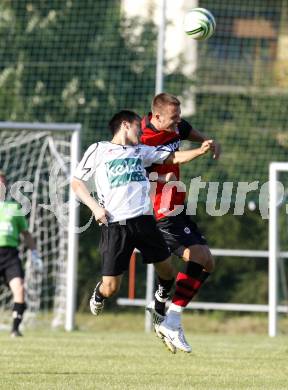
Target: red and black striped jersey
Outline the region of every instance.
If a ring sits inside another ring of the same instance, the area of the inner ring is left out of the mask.
[[[187,139],[193,127],[189,123],[182,119],[178,125],[177,130],[173,132],[162,130],[157,130],[150,122],[152,114],[149,114],[142,118],[141,125],[142,134],[141,137],[141,142],[150,146],[157,146],[161,145],[171,152],[179,150],[181,140]],[[177,188],[175,187],[168,191],[163,191],[164,183],[158,182],[157,185],[155,194],[152,198],[154,213],[157,220],[165,217],[168,215],[178,207],[184,204],[186,193],[177,191]],[[149,168],[149,172],[157,172],[159,176],[170,172],[174,173],[178,181],[180,178],[180,173],[179,164],[154,164]]]

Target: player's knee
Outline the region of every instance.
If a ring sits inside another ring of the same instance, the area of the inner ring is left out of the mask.
[[[22,282],[21,285],[20,283],[18,287],[17,285],[17,290],[18,294],[24,295],[24,285]]]
[[[209,248],[204,247],[203,249],[201,259],[200,257],[201,263],[205,268],[207,272],[211,273],[214,269],[215,264],[214,259],[209,249]]]
[[[20,301],[24,299],[24,285],[23,281],[19,278],[14,278],[9,284],[13,295],[14,301]]]
[[[101,290],[102,290],[103,295],[107,298],[111,297],[116,294],[119,290],[119,286],[120,287],[117,282],[110,281],[108,282],[102,282]]]
[[[205,268],[209,273],[213,272],[215,267],[215,263],[214,259],[212,255],[209,250],[209,254],[208,252],[205,263]]]
[[[200,264],[205,268],[207,272],[211,273],[214,269],[215,265],[214,259],[212,255],[208,246],[204,245],[195,245],[193,246],[188,248],[184,251],[184,255],[183,257],[187,262],[187,260],[196,262]]]

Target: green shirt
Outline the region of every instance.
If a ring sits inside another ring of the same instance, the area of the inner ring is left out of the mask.
[[[0,202],[0,247],[18,247],[20,240],[20,233],[23,231],[28,230],[28,225],[25,217],[21,214],[19,206],[16,202],[7,201],[5,202]]]

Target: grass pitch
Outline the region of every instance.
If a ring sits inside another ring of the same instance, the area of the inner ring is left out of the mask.
[[[81,329],[70,334],[60,331],[43,330],[25,331],[24,339],[11,339],[6,332],[0,332],[0,365],[1,369],[0,382],[0,389],[123,389],[212,389],[264,389],[283,390],[288,388],[288,370],[287,366],[288,350],[287,336],[280,336],[271,340],[264,334],[256,335],[242,329],[223,332],[220,322],[210,317],[190,315],[185,316],[185,324],[198,323],[198,331],[192,331],[187,324],[187,338],[193,346],[193,352],[189,354],[179,352],[175,355],[168,352],[161,341],[153,334],[144,334],[143,329],[143,315],[138,313],[122,315],[106,314],[98,318],[87,315],[77,319]],[[211,333],[209,327],[201,326],[201,322],[219,323],[220,333]]]

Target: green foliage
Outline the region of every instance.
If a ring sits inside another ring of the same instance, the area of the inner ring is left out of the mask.
[[[211,277],[200,291],[197,300],[210,301],[218,301],[223,302],[252,303],[266,303],[268,294],[267,271],[267,259],[259,259],[249,258],[245,259],[237,257],[221,258],[215,257],[215,269]],[[211,248],[228,248],[235,249],[253,250],[257,249],[262,250],[267,250],[268,223],[263,221],[261,217],[257,212],[252,212],[246,209],[243,216],[236,216],[231,212],[221,217],[210,217],[205,211],[203,204],[198,209],[198,213],[195,219],[197,223],[205,235]],[[227,240],[229,240],[229,244],[227,246]]]
[[[0,105],[0,113],[7,119],[64,122],[79,122],[84,124],[84,133],[83,146],[94,141],[95,135],[107,138],[106,123],[115,111],[123,107],[123,99],[126,106],[142,112],[147,99],[146,94],[153,95],[155,56],[155,37],[156,31],[154,25],[138,20],[126,20],[120,17],[120,2],[113,0],[96,2],[92,0],[78,0],[63,2],[52,1],[46,2],[20,0],[12,3],[8,1],[2,6],[6,19],[0,25],[0,36],[2,44],[0,48],[1,57],[5,59],[0,76],[1,90],[7,90],[11,96],[7,101],[7,92],[3,96],[6,102]],[[142,33],[133,39],[133,31],[142,26]],[[141,91],[137,100],[130,91],[134,89]],[[142,74],[146,75],[144,84]],[[121,99],[118,98],[121,90]]]
[[[220,161],[215,161],[210,157],[206,157],[193,161],[183,169],[183,178],[189,178],[188,173],[193,166],[193,176],[202,176],[203,180],[220,182],[233,181],[236,185],[240,182],[259,182],[259,187],[268,180],[268,169],[270,161],[285,161],[288,147],[287,136],[283,129],[284,119],[288,114],[287,105],[284,98],[236,96],[223,96],[204,94],[197,99],[197,113],[190,119],[196,128],[202,129],[212,138],[216,139],[222,146],[222,155]],[[257,190],[253,197],[256,202],[259,194]],[[277,123],[274,122],[277,117]]]

